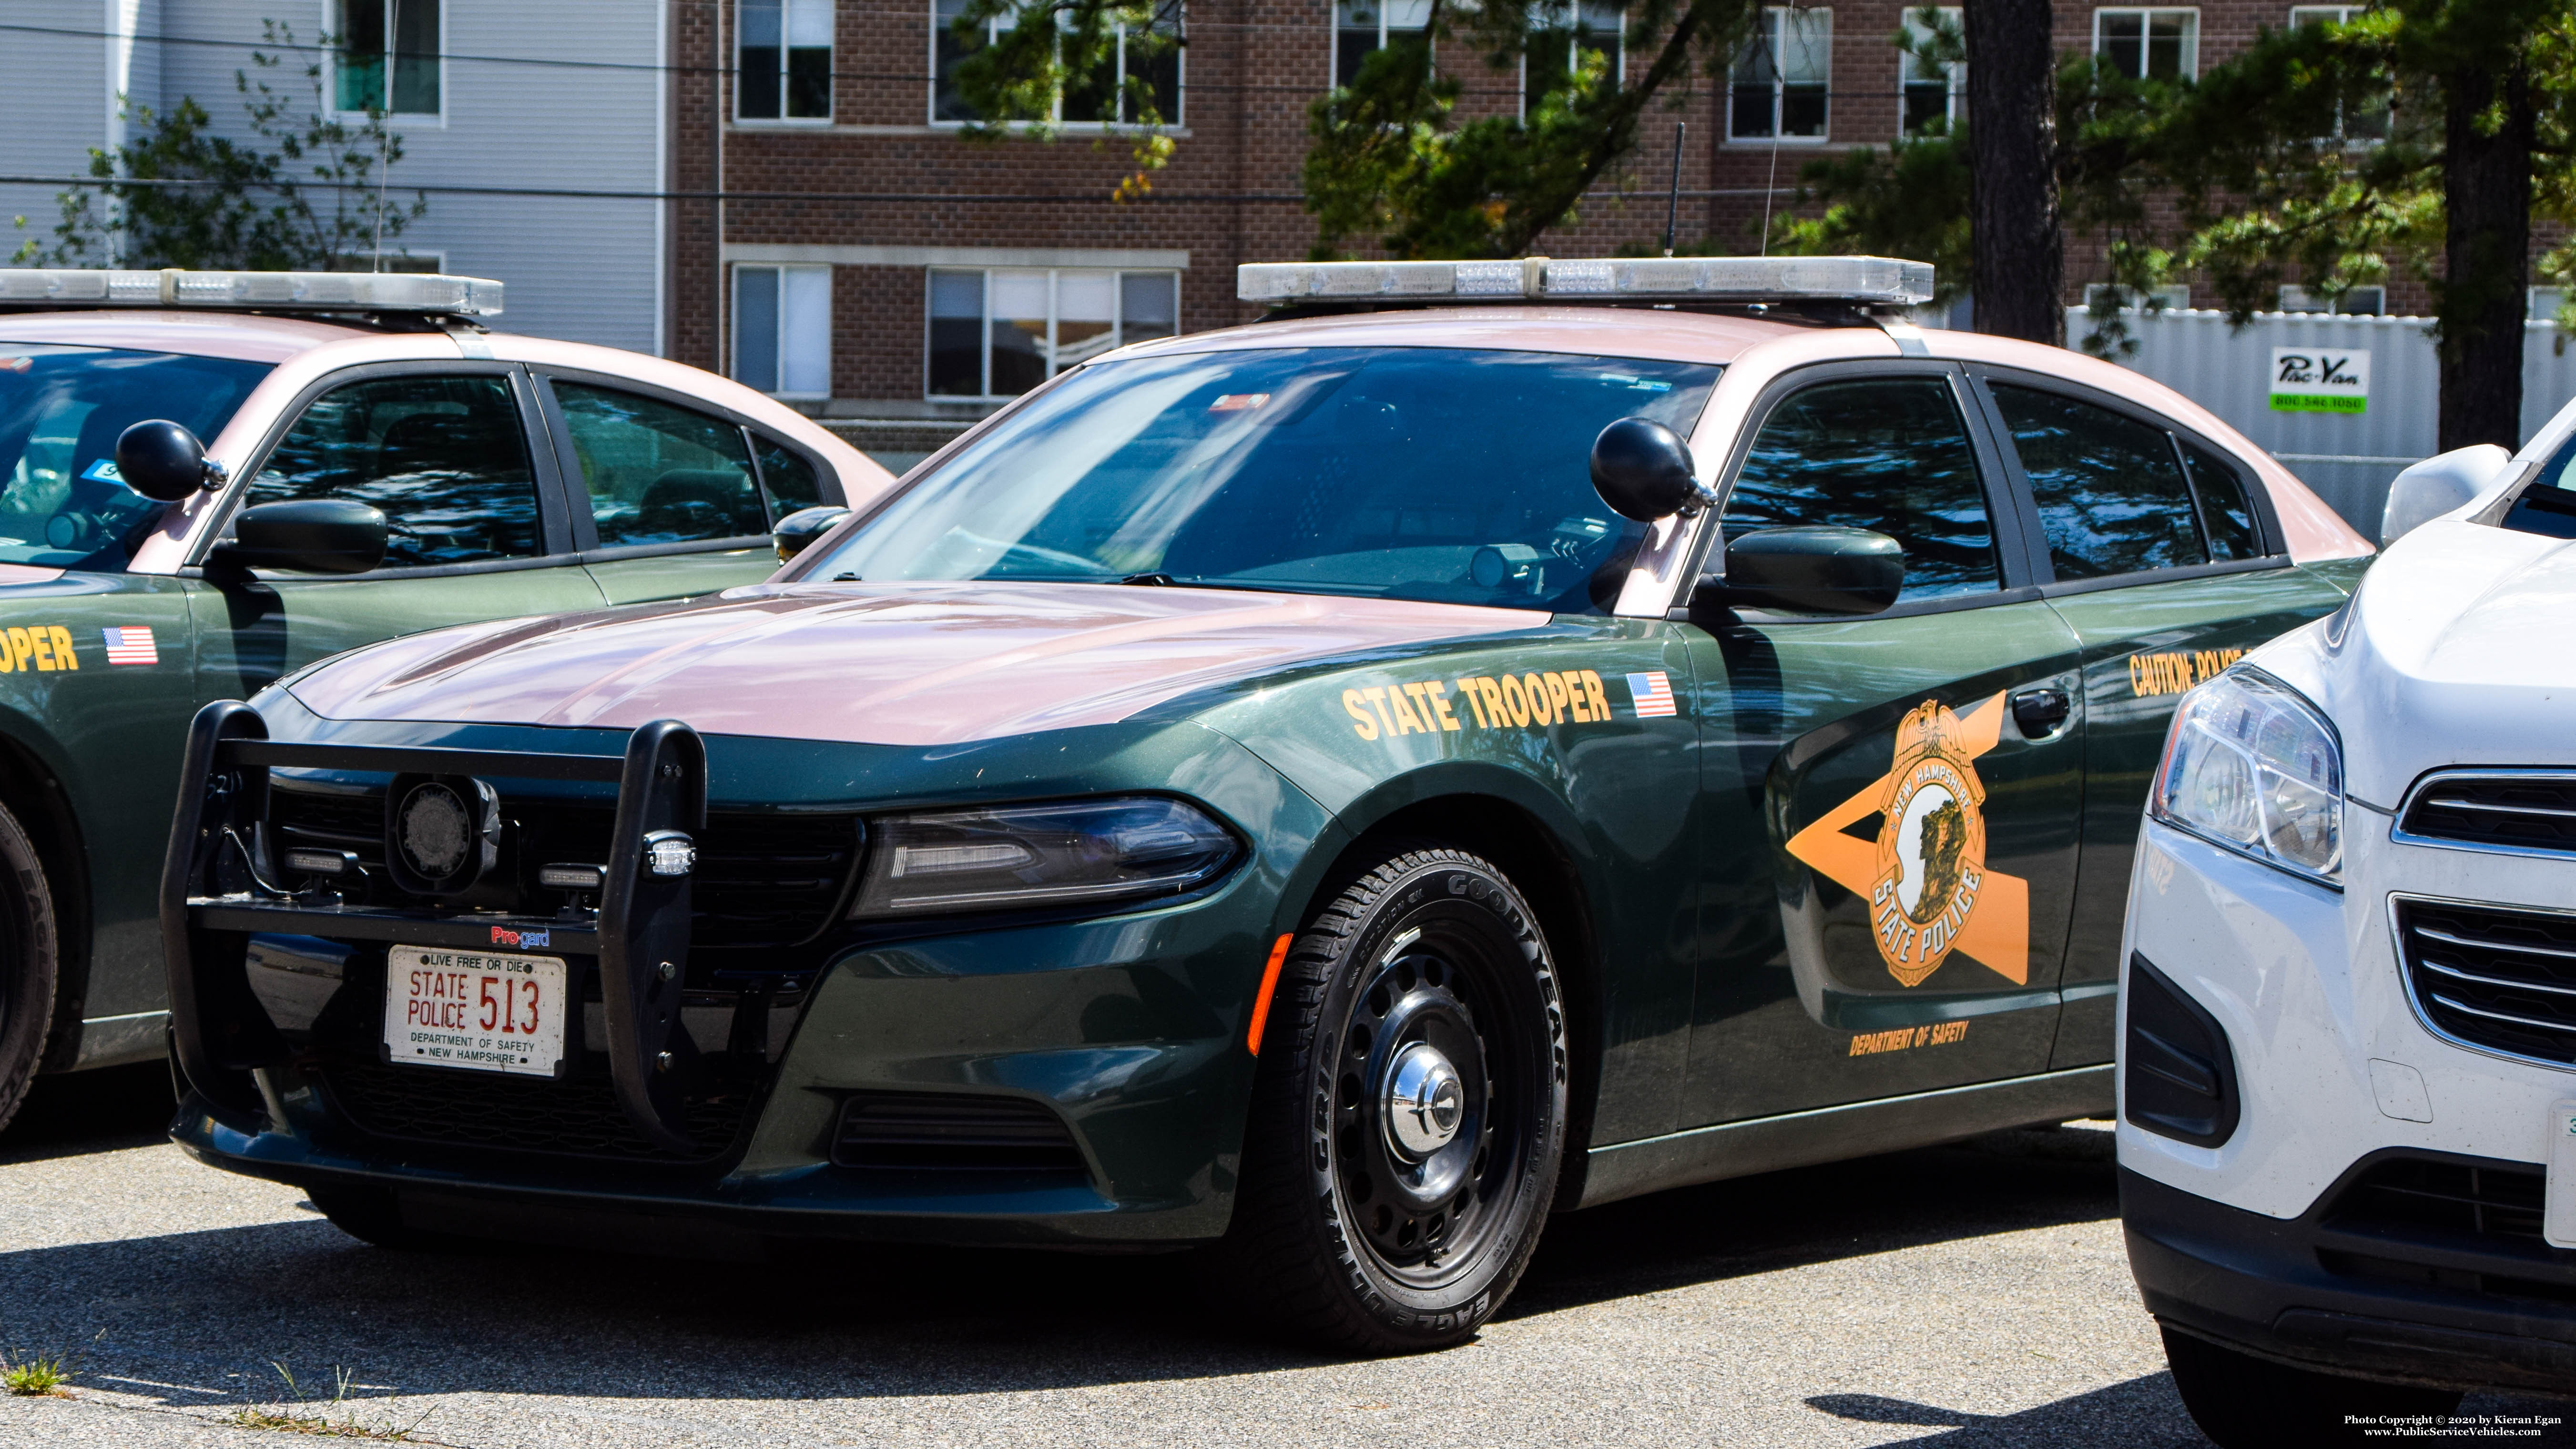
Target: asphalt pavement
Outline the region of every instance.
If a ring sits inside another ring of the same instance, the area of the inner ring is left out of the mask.
[[[1658,1195],[1557,1220],[1507,1311],[1469,1347],[1375,1362],[1334,1360],[1275,1342],[1191,1294],[1186,1259],[909,1249],[831,1251],[780,1264],[710,1264],[569,1255],[474,1260],[387,1253],[346,1239],[289,1189],[199,1167],[159,1137],[168,1093],[158,1067],[43,1082],[22,1121],[0,1136],[0,1356],[66,1355],[74,1371],[66,1398],[0,1398],[0,1444],[256,1445],[275,1431],[241,1426],[244,1415],[311,1420],[448,1445],[1359,1446],[1418,1449],[1615,1445],[2189,1446],[2203,1444],[2177,1400],[2121,1252],[2107,1124],[2081,1124]],[[2576,1406],[2488,1397],[2468,1410],[2576,1419]],[[2524,1444],[2576,1445],[2565,1423]]]

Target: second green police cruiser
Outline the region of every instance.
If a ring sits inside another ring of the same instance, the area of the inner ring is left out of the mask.
[[[1922,264],[1850,258],[1247,266],[1241,295],[1277,308],[1264,323],[1126,348],[1027,395],[814,543],[769,582],[703,601],[439,631],[341,656],[197,719],[163,889],[188,1148],[210,1164],[299,1184],[349,1232],[386,1245],[627,1238],[783,1251],[816,1236],[1142,1248],[1200,1244],[1241,1312],[1367,1352],[1434,1347],[1470,1336],[1512,1290],[1550,1214],[1677,1185],[2107,1111],[2121,912],[2141,804],[2174,697],[2254,644],[2340,605],[2370,549],[2273,462],[2196,405],[2132,374],[2052,348],[1912,329],[1894,311],[1931,293]]]

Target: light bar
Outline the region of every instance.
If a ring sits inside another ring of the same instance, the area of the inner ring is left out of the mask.
[[[1244,264],[1238,268],[1238,297],[1245,301],[1279,303],[1367,298],[1517,298],[1760,302],[1814,300],[1911,307],[1931,301],[1935,271],[1930,263],[1868,256],[1837,257],[1689,257],[1629,259],[1552,259]]]
[[[0,267],[0,302],[180,308],[399,312],[463,316],[496,316],[504,310],[502,282],[461,276],[411,273],[49,269]]]

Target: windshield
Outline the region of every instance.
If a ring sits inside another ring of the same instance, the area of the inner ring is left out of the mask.
[[[1611,513],[1592,488],[1587,459],[1597,433],[1620,417],[1649,417],[1687,436],[1720,370],[1716,366],[1504,351],[1414,348],[1303,348],[1190,354],[1097,363],[1066,379],[900,496],[803,576],[810,579],[1134,581],[1386,597],[1602,614],[1614,603],[1645,528]]]
[[[119,483],[112,459],[120,432],[135,422],[157,418],[176,420],[202,439],[213,439],[272,364],[115,349],[0,341],[0,539],[0,563],[120,571],[159,517],[163,505],[133,493]]]

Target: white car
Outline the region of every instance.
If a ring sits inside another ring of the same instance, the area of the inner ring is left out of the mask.
[[[2388,509],[2393,545],[2343,608],[2262,648],[2185,697],[2174,715],[2135,859],[2122,960],[2118,1151],[2129,1256],[2187,1407],[2221,1446],[2337,1442],[2401,1416],[2450,1413],[2466,1388],[2576,1395],[2576,547],[2576,406],[2513,458],[2493,446],[2443,455],[2401,476]]]

